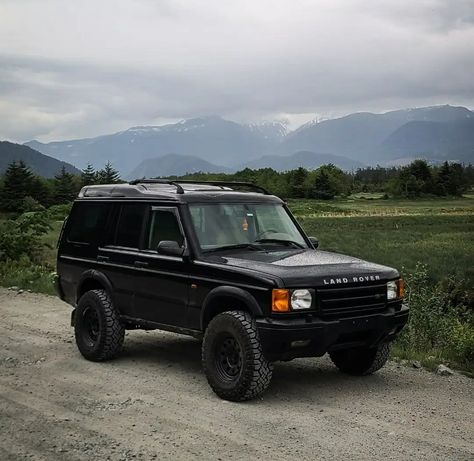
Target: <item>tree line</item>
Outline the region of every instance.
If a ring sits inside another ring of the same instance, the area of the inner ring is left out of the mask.
[[[323,165],[314,170],[308,170],[302,167],[284,172],[279,172],[271,168],[253,169],[247,168],[232,174],[218,173],[194,173],[178,177],[172,176],[167,179],[218,180],[252,182],[266,188],[272,193],[285,198],[309,198],[329,200],[339,196],[348,196],[355,193],[368,192],[377,192],[394,197],[415,198],[425,196],[460,196],[474,186],[474,166],[445,162],[434,167],[423,160],[416,160],[404,167],[369,167],[350,172],[346,172],[331,164]],[[53,205],[69,203],[76,197],[82,186],[97,184],[110,184],[122,182],[119,174],[109,162],[100,170],[95,170],[90,164],[78,175],[69,174],[63,167],[54,178],[48,179],[35,175],[23,161],[10,163],[0,182],[0,210],[10,212],[32,211]]]
[[[474,166],[446,162],[437,166],[432,166],[423,160],[416,160],[405,167],[383,167],[379,166],[362,168],[352,172],[346,172],[331,164],[323,165],[313,171],[301,167],[287,172],[278,172],[270,168],[265,168],[254,170],[247,168],[233,174],[209,173],[194,173],[178,177],[174,176],[169,179],[246,181],[253,182],[265,188],[274,194],[287,198],[310,198],[326,200],[363,192],[378,192],[390,197],[416,198],[424,196],[461,196],[474,185]]]
[[[55,205],[71,203],[83,186],[95,184],[109,184],[121,182],[120,175],[108,161],[102,169],[96,171],[90,164],[78,175],[70,174],[64,167],[52,178],[44,178],[34,174],[28,166],[22,161],[10,163],[0,181],[0,210],[7,212],[18,212],[35,211]]]

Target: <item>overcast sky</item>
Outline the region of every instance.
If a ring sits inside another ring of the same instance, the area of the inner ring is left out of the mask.
[[[236,121],[287,119],[292,127],[316,117],[331,117],[364,110],[380,112],[392,109],[449,103],[474,108],[474,0],[388,0],[384,1],[326,0],[80,0],[0,0],[0,138],[23,142],[34,138],[45,141],[94,136],[142,124],[155,124],[203,115],[220,115]]]

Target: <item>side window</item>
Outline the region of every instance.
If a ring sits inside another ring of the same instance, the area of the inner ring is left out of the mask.
[[[138,203],[128,203],[122,205],[118,219],[115,238],[113,245],[131,248],[138,248],[139,246],[141,232],[144,216],[146,209],[146,205]]]
[[[71,214],[68,219],[67,228],[68,226],[67,239],[70,242],[88,244],[92,244],[97,243],[98,237],[102,235],[106,224],[111,207],[109,203],[88,202],[77,202],[74,206]]]
[[[151,210],[148,229],[145,246],[146,249],[156,250],[160,241],[168,240],[169,241],[175,241],[182,247],[184,243],[184,237],[181,231],[176,214],[175,210],[168,210],[161,209],[157,210]]]

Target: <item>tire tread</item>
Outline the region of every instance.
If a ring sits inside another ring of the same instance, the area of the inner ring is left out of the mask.
[[[100,305],[104,321],[103,324],[104,325],[101,339],[101,345],[96,354],[87,354],[86,358],[93,361],[105,361],[110,360],[118,356],[122,350],[123,346],[125,330],[120,320],[118,313],[114,307],[111,299],[107,291],[100,289],[95,289],[87,292],[82,296],[79,302],[83,301],[85,297],[93,296]],[[78,334],[76,331],[76,342]],[[80,352],[84,355],[83,351]]]
[[[266,359],[262,349],[254,319],[247,312],[230,310],[216,316],[210,323],[206,331],[203,343],[203,350],[202,359],[203,367],[209,383],[214,392],[222,398],[227,400],[236,401],[244,401],[252,399],[264,392],[269,385],[272,377],[273,369],[273,364]],[[230,317],[233,321],[238,323],[247,337],[248,342],[243,352],[246,356],[248,361],[251,365],[250,370],[243,371],[246,375],[245,384],[231,389],[223,389],[217,386],[209,377],[210,370],[208,366],[205,354],[206,342],[207,338],[214,333],[217,318],[221,319],[226,316]]]

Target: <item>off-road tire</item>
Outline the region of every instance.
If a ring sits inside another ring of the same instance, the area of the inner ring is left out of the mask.
[[[237,401],[243,401],[252,399],[263,393],[270,383],[272,377],[273,365],[264,356],[254,319],[248,313],[241,311],[226,311],[213,318],[206,329],[202,346],[202,364],[209,384],[215,393],[224,400]],[[220,366],[218,362],[219,356],[219,342],[228,340],[237,343],[240,351],[239,355],[241,360],[240,370],[234,379],[223,377],[223,373],[219,370]]]
[[[390,345],[385,343],[373,348],[357,348],[340,350],[332,352],[329,354],[332,361],[341,372],[352,375],[360,376],[369,375],[377,371],[384,366],[388,359],[390,350]]]
[[[75,314],[75,337],[77,346],[81,354],[87,359],[93,361],[105,361],[114,358],[121,352],[123,345],[125,330],[114,307],[110,297],[105,290],[96,289],[86,292],[80,299]],[[96,316],[96,321],[97,325],[93,335],[91,334],[88,320],[90,316]]]

